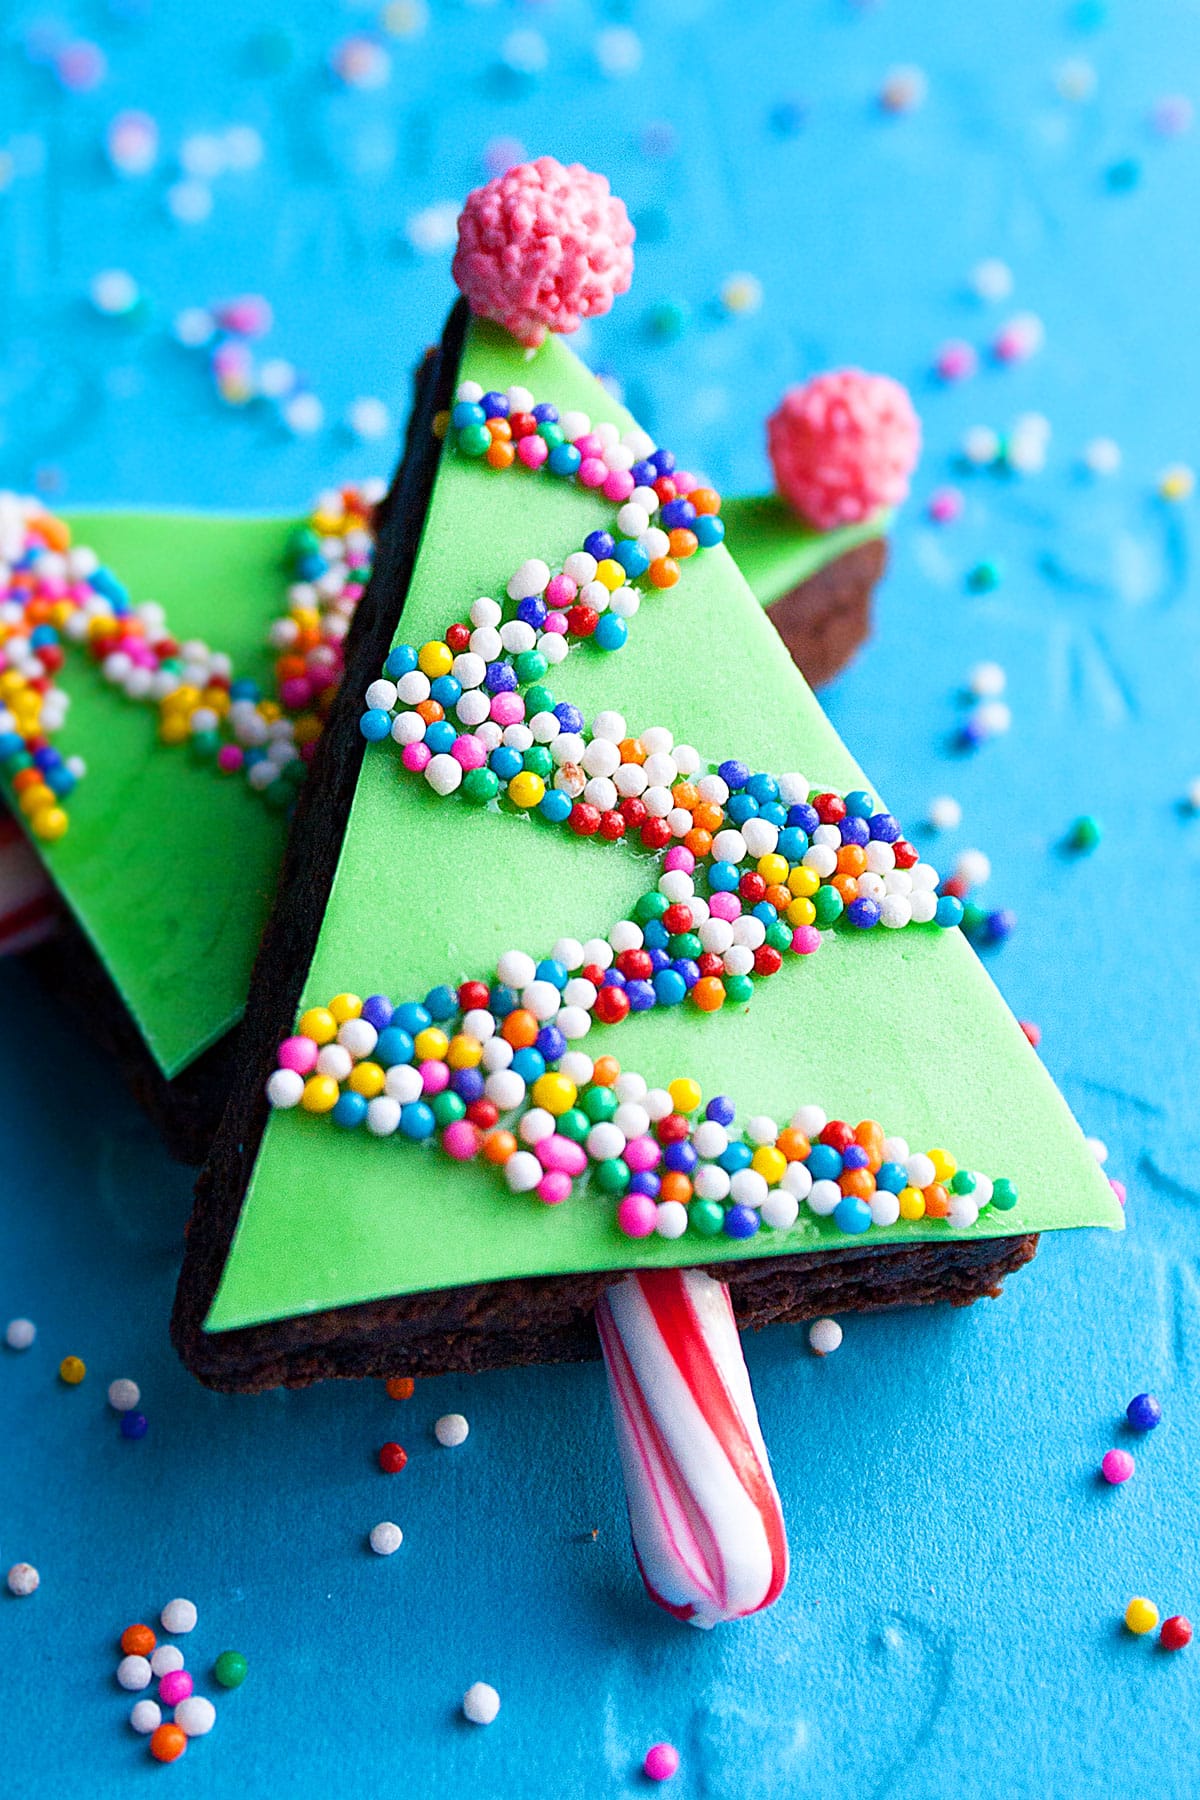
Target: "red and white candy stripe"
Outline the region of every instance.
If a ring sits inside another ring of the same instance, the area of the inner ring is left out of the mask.
[[[16,954],[52,935],[58,924],[58,908],[54,890],[41,863],[14,818],[0,807],[0,955]]]
[[[596,1313],[625,1477],[634,1553],[650,1596],[674,1615],[704,1628],[752,1613],[774,1602],[786,1583],[788,1568],[786,1533],[727,1288],[699,1270],[654,1270],[628,1276],[604,1292]]]

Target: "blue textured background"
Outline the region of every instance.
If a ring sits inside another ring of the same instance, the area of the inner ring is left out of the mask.
[[[1118,1626],[1134,1591],[1173,1611],[1200,1611],[1196,1374],[1198,1357],[1195,904],[1200,827],[1180,802],[1200,764],[1194,695],[1200,655],[1190,512],[1155,499],[1157,472],[1197,447],[1200,142],[1149,131],[1152,103],[1200,84],[1197,0],[1071,5],[1055,1],[664,0],[630,5],[433,3],[425,31],[390,39],[391,82],[365,94],[330,78],[330,49],[380,16],[361,6],[62,0],[57,26],[101,42],[109,75],[93,93],[65,94],[26,36],[48,10],[8,3],[0,19],[0,480],[67,501],[300,507],[323,481],[387,469],[395,444],[358,445],[337,422],[364,392],[402,412],[408,367],[449,301],[448,253],[413,250],[409,221],[483,178],[485,146],[503,136],[607,169],[643,225],[634,293],[592,332],[588,351],[646,419],[729,489],[765,482],[760,420],[785,380],[840,360],[884,368],[912,382],[926,422],[927,452],[867,653],[829,695],[830,712],[903,816],[950,791],[967,813],[943,857],[970,843],[992,855],[994,903],[1014,905],[1022,924],[993,967],[1016,1011],[1041,1023],[1046,1060],[1130,1187],[1129,1232],[1050,1241],[1000,1304],[847,1323],[844,1349],[822,1364],[787,1327],[747,1346],[790,1525],[795,1573],[772,1614],[704,1637],[644,1603],[625,1543],[619,1480],[598,1366],[429,1383],[399,1406],[376,1384],[236,1401],[202,1393],[173,1361],[164,1330],[189,1196],[108,1070],[51,1017],[26,975],[1,970],[0,1316],[32,1315],[40,1334],[29,1354],[0,1353],[0,1564],[36,1562],[43,1586],[31,1601],[0,1596],[6,1770],[28,1795],[104,1798],[157,1778],[186,1795],[638,1793],[644,1748],[665,1735],[684,1755],[673,1792],[714,1797],[1195,1795],[1200,1781],[1197,1649],[1171,1659]],[[252,1674],[173,1772],[155,1772],[112,1677],[115,1634],[181,1592],[200,1605],[188,1658],[204,1676],[220,1648],[246,1650]],[[266,293],[278,319],[268,348],[300,364],[329,421],[315,437],[292,439],[270,409],[222,409],[198,355],[171,342],[174,312],[249,289]],[[1007,424],[1032,407],[1054,425],[1048,470],[1027,480],[969,476],[966,519],[939,531],[921,510],[969,423]],[[237,122],[262,131],[262,167],[214,181],[211,219],[181,226],[165,207],[184,139]],[[1042,355],[943,393],[925,375],[937,344],[954,334],[982,343],[1018,307],[1046,321]],[[948,755],[964,673],[981,656],[1007,666],[1015,727],[971,760]],[[1149,1385],[1167,1413],[1124,1490],[1103,1489],[1093,1473],[1131,1393]],[[121,181],[101,153],[106,122],[123,106],[147,107],[163,132],[156,172]],[[99,318],[85,298],[93,274],[113,265],[134,273],[149,300],[139,323]],[[152,1426],[143,1443],[121,1441],[103,1389],[118,1374],[140,1380]],[[930,79],[924,108],[890,121],[873,104],[886,70],[917,63]],[[595,34],[616,21],[641,36],[642,70],[616,81],[596,69]],[[1007,309],[967,298],[965,272],[998,254],[1017,276]],[[501,1718],[485,1732],[456,1718],[458,1695],[480,1677],[501,1690]],[[1079,448],[1102,431],[1122,445],[1123,473],[1102,483],[1079,476]],[[1055,846],[1083,810],[1108,826],[1098,854],[1073,864]],[[762,279],[763,310],[734,319],[714,304],[734,270]],[[549,62],[535,79],[502,66],[512,31],[540,33]],[[646,311],[662,299],[687,303],[691,323],[673,344],[647,334]],[[1098,74],[1092,100],[1064,100],[1055,75],[1072,58]],[[441,1452],[429,1429],[451,1407],[471,1416],[467,1446]],[[407,1533],[395,1558],[374,1559],[364,1534],[389,1516]],[[986,555],[1005,566],[993,596],[969,597],[964,572]],[[396,1435],[411,1455],[399,1478],[377,1473],[373,1452]],[[67,1351],[87,1358],[88,1381],[67,1391],[54,1372]],[[808,105],[794,136],[771,115]]]

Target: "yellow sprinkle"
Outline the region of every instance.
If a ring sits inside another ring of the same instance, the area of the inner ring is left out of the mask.
[[[1185,464],[1174,464],[1164,470],[1159,478],[1158,490],[1161,498],[1172,503],[1178,503],[1190,499],[1195,489],[1195,475],[1193,470]]]
[[[677,1113],[685,1115],[690,1114],[699,1106],[703,1094],[699,1085],[693,1078],[681,1077],[670,1082],[668,1089],[674,1107]]]
[[[444,440],[448,432],[450,421],[450,413],[446,410],[441,410],[435,414],[432,423],[433,436],[440,441]]]
[[[44,842],[56,841],[64,836],[68,828],[69,821],[65,810],[58,806],[45,806],[33,814],[30,823],[31,829],[35,837]]]
[[[301,1017],[298,1024],[298,1034],[310,1038],[319,1045],[324,1045],[333,1041],[337,1031],[337,1022],[331,1009],[320,1007],[315,1007],[307,1010]]]
[[[369,1061],[363,1061],[355,1066],[349,1077],[348,1084],[349,1088],[368,1100],[373,1099],[383,1092],[385,1085],[385,1072],[379,1064]]]
[[[1136,1635],[1146,1635],[1153,1631],[1158,1624],[1159,1614],[1157,1607],[1148,1598],[1137,1596],[1130,1600],[1125,1612],[1125,1624],[1129,1631]]]
[[[360,1017],[363,1003],[360,997],[351,993],[341,993],[330,1000],[328,1010],[339,1025]]]
[[[82,1359],[74,1355],[68,1355],[61,1362],[59,1366],[59,1375],[61,1380],[68,1385],[78,1385],[84,1380],[86,1373],[86,1365]]]

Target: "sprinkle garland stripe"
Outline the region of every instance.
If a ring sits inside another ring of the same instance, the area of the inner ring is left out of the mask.
[[[287,611],[273,622],[267,637],[276,654],[273,695],[264,694],[256,681],[235,676],[230,658],[199,641],[178,641],[171,635],[163,609],[152,602],[134,603],[121,580],[86,547],[72,545],[69,525],[31,500],[0,494],[0,768],[34,837],[48,844],[68,830],[67,801],[87,771],[80,756],[64,756],[53,742],[66,723],[71,696],[60,681],[68,651],[76,647],[131,701],[156,707],[160,743],[187,746],[192,756],[226,774],[240,773],[272,806],[288,810],[305,775],[342,674],[344,638],[371,573],[374,551],[373,515],[383,485],[370,483],[322,495],[307,524],[294,533],[287,550],[291,576]]]
[[[869,792],[817,790],[799,775],[772,776],[732,757],[711,764],[661,725],[634,732],[615,710],[590,721],[547,684],[572,648],[620,649],[641,598],[634,583],[669,589],[692,554],[719,542],[719,498],[647,439],[536,403],[525,388],[492,395],[467,382],[443,422],[452,452],[506,470],[536,437],[522,464],[602,491],[617,508],[617,534],[598,528],[554,572],[541,560],[525,561],[507,582],[507,605],[483,596],[436,641],[394,647],[367,693],[359,727],[370,744],[395,743],[403,772],[444,800],[531,817],[597,843],[628,841],[655,855],[661,872],[604,940],[562,940],[539,960],[518,949],[501,956],[494,978],[440,987],[412,1002],[344,993],[306,1011],[281,1047],[266,1090],[272,1107],[329,1116],[336,1127],[437,1145],[454,1160],[491,1162],[514,1192],[561,1205],[582,1180],[615,1203],[617,1228],[629,1238],[721,1235],[738,1239],[793,1227],[801,1209],[851,1235],[925,1217],[969,1229],[984,1206],[1007,1212],[1018,1200],[1013,1184],[961,1168],[942,1148],[918,1154],[871,1119],[852,1125],[803,1105],[785,1128],[760,1115],[735,1128],[735,1105],[684,1077],[659,1090],[606,1051],[587,1054],[581,1045],[596,1026],[614,1028],[634,1013],[688,1005],[700,1016],[750,1004],[755,986],[836,934],[960,924],[964,910]]]

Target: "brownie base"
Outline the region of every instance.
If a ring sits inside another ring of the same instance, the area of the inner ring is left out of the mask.
[[[196,1167],[206,1157],[229,1094],[238,1057],[238,1027],[233,1028],[176,1077],[169,1080],[158,1065],[103,964],[79,925],[65,917],[55,937],[27,953],[28,963],[59,1006],[82,1020],[94,1044],[117,1066],[131,1094],[148,1117],[173,1159]]]
[[[393,1298],[227,1333],[205,1335],[194,1312],[177,1308],[174,1339],[190,1369],[206,1387],[252,1393],[279,1386],[301,1387],[323,1379],[480,1372],[510,1366],[590,1360],[601,1354],[593,1316],[597,1298],[622,1272],[512,1280]],[[739,1326],[744,1329],[816,1317],[946,1302],[960,1307],[1000,1293],[1003,1279],[1033,1258],[1038,1240],[1035,1234],[1010,1238],[819,1252],[708,1266],[706,1272],[728,1283]]]
[[[599,1353],[592,1315],[597,1297],[621,1272],[517,1279],[388,1298],[221,1333],[206,1333],[203,1326],[222,1274],[269,1112],[263,1090],[280,1040],[290,1030],[331,889],[364,751],[358,726],[359,696],[386,656],[404,608],[436,473],[439,448],[432,431],[433,415],[448,406],[455,387],[467,312],[461,301],[451,314],[442,343],[422,371],[405,457],[383,511],[375,574],[347,639],[346,674],[298,803],[276,903],[261,946],[241,1038],[233,1094],[199,1183],[172,1321],[172,1338],[184,1362],[204,1384],[223,1390],[258,1391],[277,1385],[300,1386],[325,1378],[475,1371],[519,1364],[587,1359]],[[715,1266],[711,1272],[728,1283],[740,1324],[750,1327],[815,1315],[945,1301],[960,1305],[997,1292],[1004,1277],[1033,1257],[1037,1238],[1022,1236],[796,1254]],[[827,569],[825,612],[841,586]]]
[[[845,667],[870,633],[873,590],[887,569],[887,542],[881,537],[863,543],[847,551],[766,608],[768,616],[810,686],[816,688],[828,682]]]

